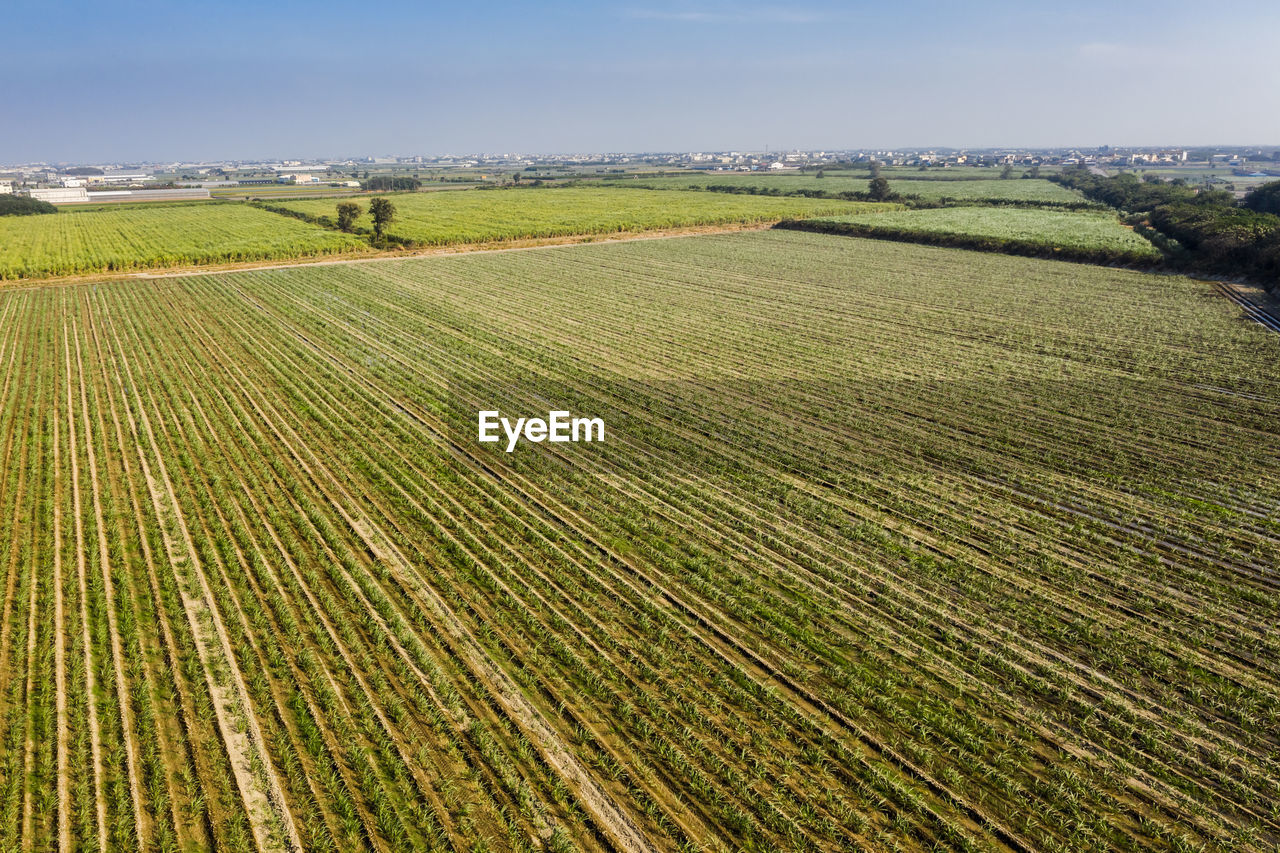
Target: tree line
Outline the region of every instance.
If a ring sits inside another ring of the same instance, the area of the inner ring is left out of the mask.
[[[0,194],[0,216],[10,216],[44,214],[57,213],[57,208],[51,203],[26,196],[7,194]]]
[[[1100,201],[1130,215],[1132,224],[1153,228],[1162,239],[1156,239],[1173,259],[1191,270],[1220,275],[1246,276],[1274,290],[1280,283],[1280,180],[1253,188],[1239,204],[1232,193],[1222,190],[1192,186],[1180,179],[1165,182],[1154,176],[1139,177],[1127,173],[1112,177],[1096,175],[1081,167],[1069,169],[1050,179],[1080,191],[1089,199]]]
[[[367,177],[360,183],[363,191],[415,191],[421,188],[423,182],[419,179],[408,177],[374,176],[376,177]]]

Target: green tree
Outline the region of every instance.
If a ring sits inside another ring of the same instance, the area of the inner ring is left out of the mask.
[[[886,201],[896,197],[890,188],[888,180],[882,176],[877,175],[869,181],[868,194],[871,199],[877,201]]]
[[[1267,213],[1280,215],[1280,181],[1274,181],[1254,187],[1245,196],[1243,202],[1244,206],[1259,213]]]
[[[338,203],[337,208],[337,223],[339,230],[350,233],[353,229],[355,221],[363,212],[361,206],[357,203],[348,201]]]
[[[32,215],[57,213],[58,209],[51,203],[25,196],[10,194],[0,194],[0,216]]]
[[[819,169],[816,174],[816,178],[820,179],[825,177],[825,173],[824,170]]]
[[[1005,164],[1001,172],[1000,177],[1002,179],[1008,179],[1012,178],[1013,174],[1013,166],[1010,164]]]
[[[373,221],[374,233],[377,240],[382,241],[385,227],[393,220],[395,213],[395,207],[389,199],[383,198],[375,198],[370,201],[369,212]]]

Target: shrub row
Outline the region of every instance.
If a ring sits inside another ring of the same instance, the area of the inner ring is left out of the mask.
[[[1140,180],[1132,173],[1111,177],[1096,175],[1085,169],[1070,169],[1051,179],[1061,184],[1078,190],[1088,197],[1134,215],[1135,223],[1150,226],[1182,248],[1170,258],[1187,269],[1216,275],[1243,276],[1259,281],[1273,291],[1280,283],[1280,217],[1270,212],[1273,198],[1279,192],[1272,183],[1255,188],[1240,206],[1231,193],[1221,190],[1193,187],[1181,181]]]

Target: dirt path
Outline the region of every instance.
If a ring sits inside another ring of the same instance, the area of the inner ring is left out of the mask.
[[[157,466],[153,473],[142,447],[138,447],[141,470],[158,520],[164,549],[180,580],[176,585],[204,671],[218,725],[256,843],[262,851],[280,850],[299,851],[303,848],[272,765],[224,624],[218,613],[213,595],[166,469],[145,407],[139,400],[138,415],[142,429],[136,435],[140,442],[144,437]],[[113,327],[112,332],[130,385],[135,381],[121,342]],[[214,675],[222,663],[231,685],[219,683]],[[152,409],[156,403],[148,392]]]
[[[141,601],[149,591],[160,633],[155,642],[141,645],[145,671],[144,682],[163,683],[165,664],[172,667],[170,675],[178,706],[165,718],[156,720],[157,747],[164,765],[164,784],[167,791],[174,791],[183,772],[185,762],[191,759],[190,728],[184,714],[189,705],[185,684],[172,665],[177,645],[164,605],[134,472],[128,461],[131,449],[137,453],[136,440],[132,446],[127,440],[111,386],[106,351],[96,326],[90,326],[90,335],[115,438],[114,449],[108,458],[115,458],[120,465],[119,477],[128,499],[132,532],[127,531],[128,521],[117,518],[117,534],[122,541],[131,535],[138,544],[142,564],[146,569],[145,585],[140,589],[130,571],[125,574],[126,587],[131,594],[125,599],[131,602],[132,619],[136,624],[142,617]],[[171,821],[180,847],[210,847],[214,842],[206,824],[193,831],[193,823],[183,820],[178,799],[169,795],[167,814],[150,816],[161,828],[166,819]],[[112,364],[114,380],[123,385],[117,365]],[[130,421],[131,435],[137,432],[135,425]],[[99,422],[105,426],[103,415],[99,410]]]
[[[1248,318],[1273,331],[1280,332],[1280,316],[1269,303],[1265,293],[1257,292],[1251,292],[1240,286],[1230,282],[1220,281],[1214,283],[1216,289],[1223,295],[1241,307],[1243,311]]]

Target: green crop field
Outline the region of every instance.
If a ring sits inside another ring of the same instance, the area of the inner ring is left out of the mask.
[[[1112,212],[1088,210],[1072,211],[1032,208],[976,207],[955,207],[834,217],[820,220],[850,226],[851,232],[871,236],[908,236],[913,234],[988,240],[998,243],[1011,243],[1028,248],[1108,253],[1135,259],[1160,260],[1161,254],[1151,243],[1122,224]]]
[[[254,260],[297,258],[367,249],[365,241],[239,204],[203,203],[189,204],[160,204],[101,206],[91,209],[62,208],[55,214],[0,218],[0,279],[78,274]]]
[[[1280,844],[1280,433],[1279,337],[1247,322],[1204,281],[823,234],[759,232],[0,291],[0,848],[5,850],[1032,851],[1269,850]],[[530,417],[554,407],[605,421],[604,442],[501,447],[476,441],[479,409]],[[606,197],[553,192],[413,196],[414,233],[432,236],[436,198],[482,199],[497,206],[497,234],[520,231],[502,205]],[[477,217],[458,229],[470,240],[488,237]]]
[[[892,191],[930,201],[949,199],[963,201],[1075,202],[1085,201],[1080,193],[1043,179],[941,179],[916,171],[893,173],[885,169],[884,174]],[[747,188],[784,194],[802,191],[815,191],[834,194],[844,192],[867,192],[870,174],[841,172],[818,178],[815,173],[774,175],[758,173],[713,173],[664,177],[622,178],[608,181],[608,185],[662,189],[703,189],[709,186]]]
[[[1065,203],[1086,201],[1078,191],[1061,186],[1044,179],[1033,179],[941,181],[890,178],[891,191],[929,201],[955,200],[960,201],[1007,201]]]
[[[361,191],[357,188],[331,186],[327,183],[315,184],[292,185],[284,184],[214,187],[210,189],[210,195],[215,198],[243,198],[281,196],[286,197],[317,195],[332,195],[336,196],[356,194]]]
[[[590,187],[572,187],[556,189],[516,189],[461,192],[389,194],[398,212],[387,232],[393,237],[425,245],[445,245],[585,234],[604,234],[707,225],[768,222],[791,218],[889,209],[893,206],[800,198],[774,198]],[[336,202],[316,200],[273,201],[267,206],[331,220],[335,217]],[[365,202],[366,213],[355,223],[366,232],[371,226]]]

